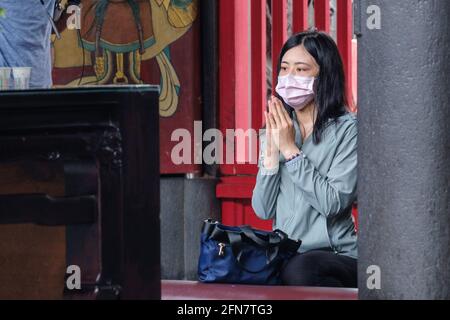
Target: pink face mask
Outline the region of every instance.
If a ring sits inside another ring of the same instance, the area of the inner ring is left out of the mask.
[[[276,89],[276,91],[283,99],[288,105],[297,110],[304,109],[310,102],[314,100],[315,94],[315,88],[316,78],[312,77],[308,77],[294,76],[290,74],[289,75],[283,76],[278,77],[278,83]]]

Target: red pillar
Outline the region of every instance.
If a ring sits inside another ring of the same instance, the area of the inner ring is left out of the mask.
[[[293,0],[293,18],[292,16],[293,22],[293,32],[294,34],[307,30],[309,25],[308,20],[308,0]]]
[[[262,127],[264,120],[264,112],[266,108],[267,100],[266,66],[267,62],[266,55],[266,0],[251,0],[251,59],[252,71],[251,75],[252,91],[252,103],[251,107],[252,115],[252,127],[258,129]]]
[[[277,69],[279,56],[281,49],[283,45],[287,39],[287,0],[272,0],[272,66],[273,70],[272,75],[272,92],[275,92],[275,88],[277,83]]]
[[[314,2],[314,6],[315,24],[316,28],[320,30],[320,31],[324,31],[328,33],[330,32],[330,1],[328,0],[315,0]]]
[[[352,90],[353,80],[353,74],[352,69],[353,61],[352,49],[353,27],[353,23],[352,0],[337,0],[337,9],[338,13],[337,18],[337,40],[338,46],[341,56],[343,60],[344,68],[346,79],[346,95],[348,102],[349,107],[353,112],[355,107],[354,102]]]

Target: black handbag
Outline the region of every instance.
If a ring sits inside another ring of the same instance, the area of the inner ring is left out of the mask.
[[[280,284],[280,272],[284,262],[296,254],[301,244],[301,240],[291,240],[281,229],[271,232],[255,229],[249,226],[230,227],[209,219],[204,222],[201,235],[201,250],[199,259],[198,270],[199,281],[207,283],[227,283],[244,284],[275,285]]]

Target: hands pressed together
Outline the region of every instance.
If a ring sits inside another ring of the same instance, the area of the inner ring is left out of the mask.
[[[264,168],[271,169],[277,167],[279,160],[278,156],[280,151],[286,160],[288,159],[300,151],[295,142],[295,128],[292,120],[280,100],[272,96],[268,103],[269,112],[265,112],[266,130],[266,151],[264,159]]]

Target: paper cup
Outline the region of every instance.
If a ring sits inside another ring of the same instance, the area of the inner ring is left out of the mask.
[[[9,90],[10,86],[11,74],[11,68],[4,67],[0,67],[0,90]]]
[[[31,73],[31,67],[14,67],[16,68],[12,68],[13,77],[14,81],[14,89],[18,90],[29,89],[29,84]]]

